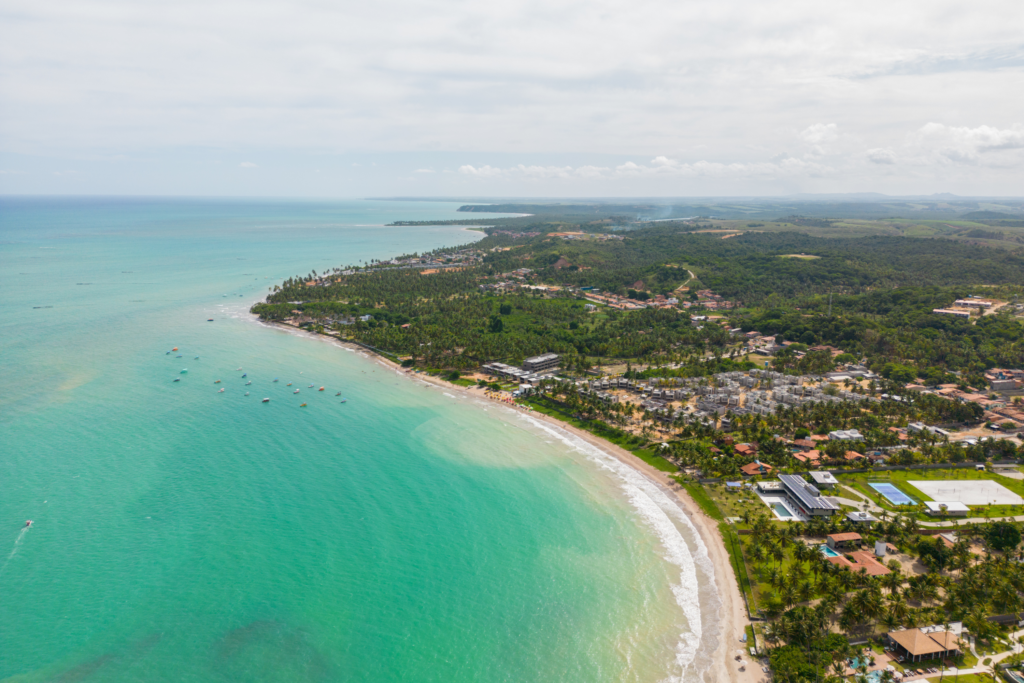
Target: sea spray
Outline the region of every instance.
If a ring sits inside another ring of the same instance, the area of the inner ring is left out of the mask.
[[[16,555],[20,545],[27,532],[32,527],[29,525],[25,525],[20,531],[14,542],[12,550],[0,568],[0,576],[2,576],[8,565],[15,555]]]

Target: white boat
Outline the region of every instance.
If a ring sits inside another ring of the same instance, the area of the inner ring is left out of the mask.
[[[270,401],[270,398],[264,398],[263,400],[262,398],[262,403],[266,403]]]
[[[249,394],[249,392],[245,392],[245,394],[243,395],[248,396]]]
[[[297,389],[292,393],[297,394],[301,392],[299,391],[301,390]]]
[[[251,381],[248,381],[246,384],[246,386],[251,385]]]
[[[218,391],[218,393],[222,393],[226,390],[223,388],[222,388]]]

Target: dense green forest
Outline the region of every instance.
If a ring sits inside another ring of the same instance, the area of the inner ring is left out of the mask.
[[[423,275],[419,270],[392,266],[338,267],[328,275],[313,273],[288,279],[252,310],[265,318],[281,320],[300,314],[358,340],[433,367],[469,368],[491,360],[514,361],[551,350],[568,356],[568,366],[582,368],[617,359],[683,364],[684,371],[699,372],[693,359],[735,354],[735,343],[725,328],[738,327],[809,345],[830,344],[867,361],[873,369],[895,379],[954,380],[977,384],[980,373],[994,366],[1020,367],[1024,361],[1021,324],[1011,311],[968,321],[931,313],[968,294],[981,292],[1013,301],[1024,292],[1024,251],[993,248],[939,238],[873,237],[842,239],[814,237],[799,232],[738,234],[724,240],[721,234],[681,230],[672,223],[653,223],[615,239],[566,239],[544,235],[518,240],[497,232],[471,246],[483,258],[462,269]],[[628,312],[603,307],[590,314],[584,308],[579,286],[643,299],[661,293],[694,300],[697,288],[707,287],[734,303],[726,325],[691,326],[687,309],[647,309]],[[559,291],[481,289],[505,281],[509,272],[525,268],[532,271],[522,283],[563,286]],[[775,359],[776,368],[797,372],[830,370],[830,358],[813,365],[814,355],[797,362],[784,354]],[[434,251],[433,257],[459,260],[459,246]]]

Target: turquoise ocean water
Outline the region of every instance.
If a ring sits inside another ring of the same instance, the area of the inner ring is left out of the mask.
[[[246,312],[268,287],[286,277],[351,262],[472,241],[480,235],[452,227],[383,227],[388,221],[464,216],[445,203],[0,198],[0,681],[613,681],[698,680],[717,637],[714,586],[702,544],[665,494],[627,468],[566,434],[507,409],[401,377],[360,353],[259,324]]]

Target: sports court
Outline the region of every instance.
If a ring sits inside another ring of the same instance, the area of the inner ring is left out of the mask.
[[[1015,505],[1024,504],[1024,499],[995,481],[987,480],[931,480],[929,481],[913,481],[907,482],[934,500],[940,502],[961,502],[967,505],[985,505],[989,504],[1004,505]]]

